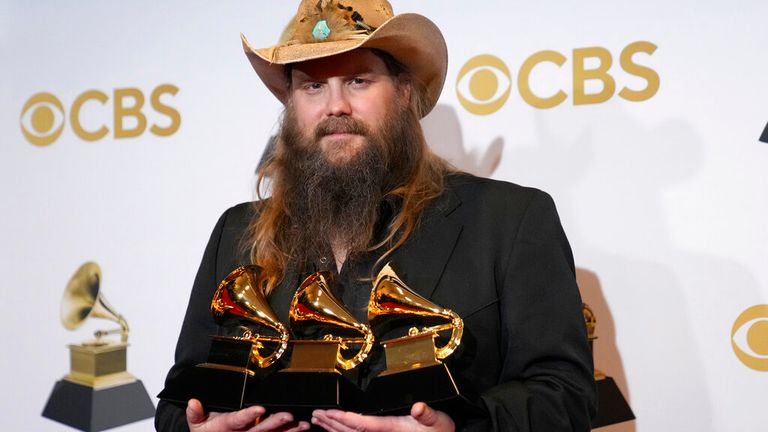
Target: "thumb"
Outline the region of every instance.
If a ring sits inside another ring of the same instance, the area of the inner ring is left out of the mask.
[[[196,399],[190,399],[187,406],[186,411],[186,415],[187,421],[189,425],[196,425],[202,423],[206,420],[207,416],[200,401]]]
[[[439,418],[438,412],[430,407],[426,404],[422,402],[418,402],[412,406],[411,412],[411,416],[420,424],[426,426],[434,426],[437,422]]]

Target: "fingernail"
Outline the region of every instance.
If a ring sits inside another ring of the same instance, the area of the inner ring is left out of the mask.
[[[252,412],[255,414],[262,415],[265,413],[265,409],[263,407],[259,406],[252,406]]]

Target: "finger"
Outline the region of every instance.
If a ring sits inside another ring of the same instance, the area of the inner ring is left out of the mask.
[[[293,421],[293,417],[290,413],[284,412],[278,412],[280,413],[271,414],[265,418],[261,419],[256,427],[251,430],[255,431],[269,431],[281,428],[283,426]]]
[[[411,416],[419,425],[424,426],[433,430],[455,430],[455,423],[448,415],[441,411],[436,410],[430,407],[426,404],[422,402],[418,402],[412,406],[411,412]]]
[[[329,410],[315,410],[312,417],[311,422],[315,425],[319,426],[329,432],[350,432],[354,429],[336,420],[329,417]]]
[[[352,432],[361,431],[374,432],[399,430],[398,427],[404,426],[403,421],[405,417],[387,417],[367,416],[355,413],[336,410],[317,410],[313,415],[313,423],[320,425],[330,431],[337,432]]]
[[[187,406],[186,411],[186,417],[189,425],[196,425],[204,422],[207,418],[207,416],[201,403],[201,402],[195,399],[190,399]]]
[[[235,430],[246,429],[254,425],[259,417],[265,413],[265,409],[260,406],[252,406],[241,410],[227,414],[225,424],[227,428]]]
[[[416,402],[412,407],[411,412],[411,416],[420,424],[426,426],[431,426],[435,425],[438,420],[438,413],[433,409],[426,404],[422,402]]]
[[[288,429],[283,430],[282,432],[299,432],[308,430],[310,428],[310,424],[309,423],[305,421],[301,421],[294,427],[292,427]]]

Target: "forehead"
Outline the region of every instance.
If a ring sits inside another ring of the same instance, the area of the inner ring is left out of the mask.
[[[337,76],[343,77],[365,73],[374,73],[389,74],[385,62],[369,49],[357,49],[352,51],[332,56],[293,64],[291,72],[293,79],[302,78],[324,79]]]

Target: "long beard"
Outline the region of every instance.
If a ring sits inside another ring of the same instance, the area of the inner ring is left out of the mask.
[[[343,250],[350,259],[370,249],[374,242],[375,230],[382,202],[388,192],[405,183],[413,174],[415,163],[414,156],[420,155],[418,135],[422,133],[417,119],[406,109],[392,111],[377,130],[371,130],[364,124],[350,117],[335,117],[324,120],[308,135],[299,130],[292,108],[288,107],[284,116],[276,162],[277,169],[273,184],[273,197],[282,202],[286,217],[285,231],[280,237],[281,248],[302,267],[317,258],[334,250]],[[366,141],[348,161],[331,163],[320,147],[319,140],[330,131],[340,129],[362,136]]]

